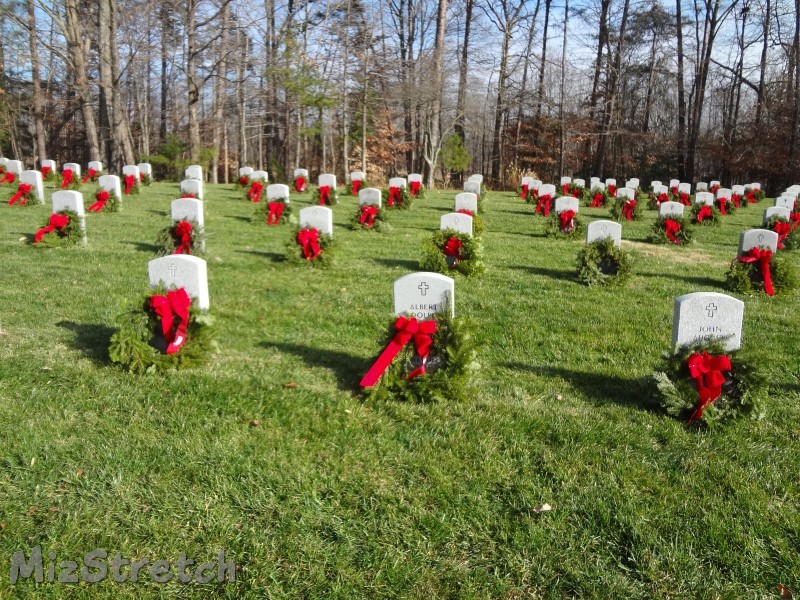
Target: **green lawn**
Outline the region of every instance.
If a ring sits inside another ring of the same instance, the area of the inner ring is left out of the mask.
[[[649,376],[670,343],[674,297],[694,291],[724,291],[724,272],[735,254],[739,231],[759,224],[766,201],[725,218],[721,228],[697,228],[696,243],[685,249],[647,244],[653,210],[640,222],[623,224],[624,245],[638,256],[634,275],[624,289],[588,289],[575,279],[575,258],[582,242],[544,238],[545,221],[511,193],[488,194],[484,238],[487,274],[475,279],[456,278],[456,311],[478,322],[480,371],[476,373],[477,393],[468,403],[411,404],[364,402],[356,385],[377,354],[391,316],[393,279],[416,270],[422,241],[452,207],[453,191],[430,192],[409,211],[391,212],[393,231],[384,235],[348,229],[357,202],[346,195],[334,210],[337,264],[327,272],[282,264],[289,229],[252,222],[253,208],[232,186],[207,186],[206,213],[209,285],[219,349],[206,368],[158,376],[131,376],[108,363],[107,347],[120,307],[147,292],[147,267],[178,185],[163,183],[124,201],[123,213],[87,216],[88,247],[43,251],[18,241],[44,224],[50,209],[0,206],[0,246],[3,257],[0,324],[0,597],[258,597],[561,598],[778,597],[778,584],[800,591],[800,357],[798,295],[746,298],[744,345],[763,351],[771,386],[766,419],[738,421],[723,429],[694,431],[655,409]],[[38,546],[64,560],[77,560],[98,546],[129,558],[176,559],[182,551],[200,562],[213,560],[222,547],[239,567],[236,584],[131,583],[10,585],[7,570],[14,552]],[[607,217],[607,210],[581,208],[582,219]],[[295,212],[312,201],[308,193],[292,196]],[[536,512],[546,502],[553,511]]]

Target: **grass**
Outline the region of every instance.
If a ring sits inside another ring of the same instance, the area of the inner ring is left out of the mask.
[[[415,404],[364,402],[355,387],[377,354],[391,314],[393,279],[417,269],[422,241],[452,207],[453,191],[431,192],[410,211],[391,212],[392,231],[385,235],[349,230],[356,200],[345,195],[334,209],[337,264],[329,270],[298,269],[282,263],[289,226],[270,227],[251,221],[253,209],[232,186],[207,186],[206,224],[211,304],[220,331],[218,352],[206,368],[158,376],[132,376],[109,365],[107,343],[122,305],[147,290],[146,262],[155,256],[154,238],[165,225],[178,184],[161,183],[127,200],[119,214],[87,215],[88,247],[42,251],[17,240],[42,226],[49,209],[0,206],[0,245],[4,259],[0,329],[0,564],[10,565],[12,553],[39,545],[62,560],[78,560],[98,546],[129,558],[213,560],[222,547],[239,568],[236,584],[40,584],[25,581],[11,587],[5,570],[0,571],[0,597],[342,597],[607,598],[776,597],[778,584],[800,590],[800,445],[800,357],[798,297],[746,297],[744,344],[763,350],[772,390],[765,421],[739,421],[724,429],[697,432],[653,408],[654,387],[646,380],[670,343],[674,297],[693,291],[723,291],[724,272],[735,254],[739,230],[760,225],[765,202],[727,217],[720,228],[697,228],[695,244],[684,249],[647,244],[653,211],[641,222],[623,224],[624,245],[638,256],[629,285],[618,289],[587,288],[576,281],[575,258],[582,242],[544,238],[545,222],[511,193],[490,193],[486,203],[485,276],[456,279],[456,310],[480,323],[479,392],[469,403]],[[582,218],[606,218],[607,210],[581,208]],[[295,211],[311,202],[308,193],[292,196]],[[553,511],[536,512],[546,502]]]

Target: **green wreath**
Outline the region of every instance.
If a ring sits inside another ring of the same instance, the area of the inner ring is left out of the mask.
[[[73,211],[63,210],[52,214],[59,215],[66,215],[69,219],[68,224],[62,229],[56,229],[45,234],[38,243],[34,243],[34,238],[30,239],[31,244],[40,248],[49,248],[68,247],[76,245],[82,242],[83,238],[83,232],[80,225],[80,217]],[[40,229],[49,226],[49,217],[47,222]]]
[[[324,204],[328,206],[332,206],[338,204],[339,200],[339,194],[336,188],[330,188],[329,202]],[[313,198],[314,204],[320,204],[320,190],[318,186],[314,191]]]
[[[113,191],[107,190],[99,186],[93,196],[96,200],[98,194],[102,191],[108,192],[108,199],[104,205],[100,212],[103,213],[115,213],[120,211],[121,207],[121,199]]]
[[[61,178],[57,182],[57,191],[67,191],[65,190],[80,191],[82,184],[82,178],[73,171],[73,180],[66,187],[62,187],[63,179],[63,170],[61,173]]]
[[[725,202],[726,215],[732,215],[737,211],[738,207],[734,204],[730,198],[728,198],[726,204]],[[720,213],[720,216],[722,213],[720,207],[719,199],[715,197],[714,201],[714,205]]]
[[[764,416],[764,406],[768,389],[767,381],[758,363],[741,351],[725,351],[719,339],[714,339],[678,349],[674,354],[664,353],[661,366],[653,374],[658,393],[659,406],[668,414],[687,422],[701,405],[696,382],[691,376],[687,360],[693,354],[707,352],[713,357],[725,355],[730,359],[731,370],[721,371],[725,379],[720,396],[702,410],[702,416],[694,422],[710,427],[741,416],[759,419]]]
[[[352,186],[353,182],[351,180],[347,186],[346,184],[343,194],[350,197],[358,197],[358,193],[354,194],[352,192]],[[368,188],[369,186],[365,178],[363,181],[362,179],[360,184],[359,191],[362,189]]]
[[[707,205],[694,203],[691,210],[692,217],[691,221],[693,225],[710,226],[719,226],[721,223],[720,211],[714,206],[707,206],[710,210],[710,216],[706,217],[702,221],[698,221],[699,214]]]
[[[183,221],[188,222],[192,228],[190,235],[191,239],[191,248],[190,255],[195,256],[205,256],[204,248],[205,236],[204,228],[199,226],[196,221],[184,219],[174,223],[160,231],[155,241],[158,248],[157,254],[160,256],[171,255],[181,246],[182,240],[177,231],[178,225]]]
[[[283,204],[284,206],[283,210],[277,224],[293,224],[297,222],[296,218],[294,217],[290,203],[287,203],[286,198],[275,198],[271,200],[262,199],[259,203],[254,203],[254,217],[257,222],[269,224],[269,204],[272,202],[278,202]]]
[[[144,174],[140,176],[140,182],[145,186],[149,186],[153,183],[153,179],[151,174]]]
[[[746,294],[752,294],[764,291],[764,281],[759,262],[747,263],[734,259],[726,275],[726,285],[731,291]],[[770,265],[770,272],[774,295],[781,295],[796,289],[798,284],[798,276],[794,265],[776,252],[772,257]]]
[[[570,193],[566,195],[577,198],[580,204],[586,204],[587,200],[591,204],[591,196],[589,188],[582,186],[577,186],[573,184],[570,184],[569,191]]]
[[[546,222],[545,233],[546,237],[564,237],[572,239],[581,237],[584,230],[584,225],[577,212],[573,217],[573,227],[568,230],[562,230],[560,222],[560,214],[553,211]]]
[[[163,295],[166,290],[160,286],[137,303],[121,313],[117,318],[118,329],[111,337],[109,351],[110,360],[133,373],[161,373],[171,370],[178,370],[200,366],[206,362],[213,349],[214,320],[211,315],[198,309],[193,299],[189,313],[189,321],[186,332],[186,341],[177,353],[169,355],[164,352],[167,343],[163,335],[159,318],[150,306],[151,295]]]
[[[652,227],[650,241],[653,243],[683,246],[690,244],[693,240],[693,234],[691,229],[689,220],[684,216],[671,215],[669,216],[659,216],[654,223]],[[666,222],[669,220],[674,221],[680,225],[679,230],[673,235],[678,241],[677,244],[668,237],[666,231]]]
[[[482,246],[478,238],[452,229],[436,230],[429,239],[423,245],[423,255],[420,261],[420,270],[448,274],[453,273],[454,271],[466,276],[478,275],[486,269],[482,259]],[[461,242],[456,254],[448,257],[445,253],[445,249],[453,238]]]
[[[626,218],[623,214],[623,208],[628,198],[618,197],[613,198],[613,203],[610,209],[610,213],[612,218],[617,221],[620,221]],[[635,203],[633,207],[632,218],[631,220],[635,221],[642,220],[644,213],[643,208],[645,204],[635,198],[633,200]]]
[[[754,204],[760,202],[766,198],[765,193],[762,189],[756,190],[746,187],[744,197],[747,201],[747,203],[752,203]],[[756,202],[750,202],[752,197]]]
[[[605,238],[585,245],[578,254],[577,259],[578,279],[589,286],[598,285],[605,285],[614,286],[623,284],[629,277],[634,261],[630,254],[614,244],[614,240],[610,238]]]
[[[328,234],[319,233],[318,242],[321,252],[316,258],[310,260],[305,257],[302,245],[298,242],[297,237],[299,233],[303,229],[297,228],[293,233],[287,243],[286,248],[286,259],[289,264],[296,266],[304,265],[313,268],[328,268],[335,262],[336,248],[332,235]]]
[[[354,213],[351,223],[351,229],[354,230],[386,232],[391,231],[391,227],[388,222],[387,213],[383,208],[376,205],[359,205]],[[362,206],[373,206],[377,211],[371,226],[367,225],[368,219],[363,223],[361,222]]]
[[[776,215],[769,218],[763,228],[774,231],[777,223],[786,223],[789,228],[789,233],[784,239],[779,241],[779,249],[794,250],[800,249],[800,226],[794,227],[792,226],[792,222],[782,217]]]
[[[416,200],[422,200],[426,199],[426,195],[427,189],[424,184],[420,181],[420,187],[417,195],[411,195],[410,190],[410,181],[409,183],[409,196]]]
[[[585,203],[586,207],[593,208],[599,208],[608,206],[614,203],[615,199],[606,189],[597,189],[593,190],[589,190]],[[595,198],[598,194],[602,196],[602,200],[600,200],[600,207],[596,206],[592,207]]]
[[[538,203],[538,189],[529,188],[528,194],[524,200],[526,204],[532,204],[534,205]],[[479,205],[478,204],[480,210],[480,199],[478,199]]]
[[[29,207],[35,205],[40,205],[44,203],[42,199],[38,195],[35,185],[31,185],[31,190],[14,203],[13,206]],[[8,203],[10,203],[11,199],[17,193],[18,189],[9,197]]]
[[[406,188],[401,187],[400,190],[401,199],[398,205],[392,206],[388,205],[389,189],[382,190],[382,206],[388,209],[398,209],[407,210],[411,208],[414,199],[408,192]]]
[[[125,176],[122,177],[121,182],[123,195],[139,195],[141,192],[141,185],[138,177],[133,174],[134,180],[134,185],[132,186],[129,194],[125,194],[126,185],[125,182]]]
[[[468,402],[473,396],[472,375],[479,367],[474,336],[475,327],[471,320],[461,317],[452,318],[447,314],[437,314],[430,318],[436,320],[437,330],[432,336],[432,341],[424,375],[408,379],[408,374],[421,365],[413,342],[407,343],[373,387],[363,389],[368,398],[381,401],[394,400],[417,402],[453,401]],[[381,347],[385,347],[396,335],[393,318]]]

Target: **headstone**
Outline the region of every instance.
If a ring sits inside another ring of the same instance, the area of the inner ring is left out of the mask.
[[[635,189],[628,187],[622,187],[617,190],[617,198],[621,198],[625,199],[634,200],[636,196]]]
[[[197,305],[200,310],[208,310],[210,306],[208,289],[206,261],[196,256],[181,254],[161,257],[148,262],[148,275],[151,288],[156,288],[161,284],[168,290],[173,287],[178,288],[184,288],[190,297],[197,300]]]
[[[523,176],[521,179],[521,186],[528,185],[528,189],[530,189],[530,185],[533,180],[533,178],[529,176]]]
[[[698,182],[695,188],[697,193],[698,192],[707,192],[708,190],[708,183],[704,182]]]
[[[480,193],[481,184],[476,181],[471,181],[467,180],[469,181],[464,182],[463,187],[464,192],[472,193],[479,197]]]
[[[81,168],[79,164],[75,163],[65,163],[62,167],[62,172],[67,169],[71,170],[75,179],[79,178],[81,174]]]
[[[800,193],[800,185],[795,184],[790,186],[784,191],[789,195],[791,195],[797,197]]]
[[[709,189],[719,188],[721,186],[721,182],[716,180],[712,180],[709,184]]]
[[[640,186],[640,180],[637,178],[631,178],[630,180],[626,181],[626,186],[635,190],[639,188]]]
[[[622,225],[614,221],[606,220],[597,220],[589,223],[587,227],[586,242],[588,244],[600,240],[611,238],[617,247],[621,246]]]
[[[259,181],[265,184],[268,180],[268,172],[261,170],[253,170],[249,176],[251,181]]]
[[[203,200],[203,185],[202,181],[194,179],[186,179],[181,182],[180,187],[181,193],[193,194],[196,199]]]
[[[423,179],[422,175],[417,173],[412,173],[410,174],[409,174],[407,179],[408,179],[409,184],[416,181],[417,182],[422,183]]]
[[[440,230],[453,229],[461,233],[465,233],[472,236],[473,226],[473,216],[455,212],[442,215],[440,219]]]
[[[616,179],[611,178],[607,178],[605,181],[605,185],[606,187],[611,186],[615,186],[615,188],[617,184]]]
[[[152,164],[144,162],[137,165],[139,169],[141,175],[145,177],[152,177]]]
[[[728,200],[730,200],[732,193],[731,189],[725,188],[721,188],[721,187],[717,189],[716,193],[716,197],[717,199],[724,198]]]
[[[248,166],[245,166],[238,169],[239,177],[250,177],[254,170],[253,168]]]
[[[560,185],[562,186],[566,184],[571,184],[572,182],[572,178],[568,176],[562,176],[560,179]]]
[[[351,182],[354,181],[362,181],[366,178],[364,172],[360,171],[354,171],[350,173],[350,178]]]
[[[754,183],[750,183],[748,187],[751,189],[758,191],[762,190],[761,189],[761,183],[755,182]]]
[[[475,214],[478,210],[478,197],[475,193],[467,192],[462,192],[455,196],[455,211],[467,210]]]
[[[468,181],[474,181],[480,184],[483,184],[484,178],[482,174],[472,174],[468,179]]]
[[[114,195],[121,199],[122,197],[120,176],[115,175],[101,175],[98,179],[98,183],[101,188],[109,192],[109,194]]]
[[[537,190],[537,192],[542,184],[541,180],[533,179],[530,182],[529,189],[532,190]]]
[[[785,207],[772,206],[765,209],[763,219],[763,225],[765,225],[770,218],[775,217],[780,217],[786,219],[788,222],[790,219],[790,209]]]
[[[653,185],[653,192],[656,196],[657,197],[661,195],[662,194],[666,194],[669,192],[669,188],[665,185],[661,184],[657,185]]]
[[[661,186],[662,186],[662,182],[657,180],[655,180],[651,182],[651,190],[653,190],[653,192],[656,192],[656,189]]]
[[[555,185],[551,184],[542,184],[539,188],[539,197],[543,196],[548,195],[555,198],[556,189]]]
[[[393,187],[404,189],[407,187],[407,183],[406,178],[396,177],[394,178],[390,178],[388,183],[390,188]]]
[[[680,181],[676,179],[671,179],[669,183],[669,186],[670,190],[674,188],[678,188],[680,184]]]
[[[171,202],[171,217],[173,222],[184,220],[196,222],[199,227],[204,227],[204,206],[203,201],[194,199],[184,198],[176,199]]]
[[[66,191],[60,190],[52,193],[52,212],[57,213],[64,210],[72,211],[78,215],[80,223],[80,228],[83,233],[83,242],[86,243],[85,222],[85,214],[82,194],[78,192],[70,190]]]
[[[741,346],[741,341],[744,307],[744,302],[725,294],[710,292],[696,292],[677,297],[674,306],[672,341],[673,349],[716,338],[726,338],[720,342],[726,351],[738,350]]]
[[[330,208],[323,206],[310,206],[299,211],[299,224],[301,229],[308,228],[315,228],[319,230],[321,234],[333,235],[333,212]]]
[[[201,165],[189,165],[185,170],[185,179],[193,179],[201,181],[203,180],[203,171]]]
[[[295,169],[294,168],[293,177],[295,178],[299,177],[303,177],[307,180],[308,180],[309,174],[307,169],[299,168]]]
[[[5,157],[1,157],[0,155],[0,166],[2,166],[5,168],[9,159]]]
[[[25,170],[20,173],[19,178],[20,183],[25,183],[31,185],[33,190],[38,197],[41,204],[45,202],[42,173],[36,170]]]
[[[266,195],[267,201],[279,199],[283,199],[286,205],[290,205],[290,190],[287,184],[271,184],[266,187]]]
[[[573,180],[573,185],[576,187],[584,188],[586,185],[586,183],[584,179],[576,178],[574,179]]]
[[[781,207],[789,209],[790,211],[793,210],[796,200],[796,198],[791,196],[781,196],[776,198],[774,202],[774,207]]]
[[[18,175],[23,171],[23,166],[21,161],[17,160],[7,160],[6,167],[6,171]]]
[[[595,184],[600,183],[600,178],[598,177],[591,177],[590,180],[590,187],[594,188]]]
[[[698,191],[695,195],[694,204],[702,204],[708,206],[714,206],[714,196],[712,193],[705,191]]]
[[[678,185],[678,189],[679,193],[684,194],[691,194],[691,184],[689,183],[683,182]]]
[[[732,194],[734,194],[740,197],[744,195],[745,191],[745,189],[743,185],[733,185],[731,188]]]
[[[591,191],[596,192],[601,191],[599,192],[605,191],[606,187],[605,183],[602,182],[598,180],[592,183]]]
[[[42,168],[47,167],[49,167],[50,171],[50,172],[55,173],[57,172],[57,166],[54,160],[50,159],[43,159],[40,164]]]
[[[449,304],[451,317],[455,316],[454,282],[452,278],[437,273],[425,272],[417,272],[402,277],[394,281],[394,311],[396,315],[407,315],[422,320],[427,319],[438,313],[445,312]]]
[[[129,175],[133,175],[138,183],[140,179],[140,173],[138,165],[124,165],[123,168],[123,175],[125,176]]]
[[[685,208],[684,205],[678,202],[668,201],[670,202],[662,202],[659,207],[659,216],[664,218],[671,217],[679,217],[683,216]]]
[[[102,162],[98,161],[89,161],[88,165],[88,169],[93,170],[98,174],[103,172],[103,167]]]
[[[329,186],[333,191],[336,187],[336,176],[332,174],[320,174],[318,177],[318,187]]]
[[[740,233],[739,245],[737,256],[741,256],[745,254],[755,247],[770,249],[774,253],[777,253],[778,239],[779,237],[778,233],[764,229],[750,229]]]
[[[579,200],[571,196],[562,196],[555,199],[554,212],[557,214],[567,210],[572,210],[577,214],[579,211]]]
[[[372,205],[381,208],[382,204],[382,193],[380,189],[374,188],[365,188],[359,190],[358,196],[359,202],[359,206],[366,205]]]

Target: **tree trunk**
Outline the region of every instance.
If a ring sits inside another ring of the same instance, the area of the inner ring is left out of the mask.
[[[687,113],[684,77],[683,23],[682,22],[682,11],[681,0],[676,0],[677,69],[678,117],[677,146],[676,153],[678,168],[678,177],[682,181],[686,179],[687,168],[686,159],[686,137],[687,127],[686,123]]]
[[[40,79],[39,62],[36,34],[36,26],[33,0],[27,0],[29,35],[29,44],[31,56],[31,69],[33,113],[35,125],[36,141],[38,156],[34,156],[35,164],[40,164],[40,161],[47,158],[46,139],[44,124],[44,118],[42,94]]]
[[[566,63],[568,36],[568,21],[569,1],[565,0],[564,17],[561,74],[560,105],[560,155],[559,176],[564,176],[565,152],[565,111],[564,107],[565,99],[565,85]]]
[[[436,36],[433,59],[433,87],[434,95],[429,134],[429,151],[426,158],[429,170],[426,185],[429,189],[434,189],[434,176],[441,142],[440,129],[440,116],[442,104],[443,54],[447,6],[447,0],[439,0],[438,5]]]
[[[166,2],[162,2],[160,9],[160,17],[161,33],[160,37],[161,49],[161,70],[160,111],[159,138],[161,143],[164,144],[167,134],[168,80],[167,70],[168,62],[168,50],[167,41],[169,34],[170,27],[169,20],[169,13]]]
[[[226,95],[225,91],[227,80],[227,63],[226,58],[228,51],[227,43],[230,18],[230,2],[225,2],[222,11],[222,18],[219,45],[219,53],[217,65],[217,76],[215,81],[214,94],[213,146],[214,153],[212,158],[211,173],[211,183],[218,183],[219,179],[220,159],[222,139],[222,132],[224,121],[224,103]],[[227,172],[227,162],[222,166]]]
[[[537,101],[536,120],[539,121],[541,116],[544,92],[544,80],[546,64],[547,46],[547,37],[549,25],[549,17],[552,0],[545,0],[545,18],[542,36],[542,53],[540,58],[539,77],[537,89]]]
[[[186,4],[186,24],[185,33],[187,45],[186,72],[188,91],[189,140],[189,152],[192,162],[198,162],[201,146],[198,107],[200,95],[199,77],[196,68],[197,58],[196,19],[195,14],[196,0],[188,0]]]
[[[82,12],[78,6],[78,0],[65,0],[65,37],[67,42],[68,52],[73,71],[75,93],[78,97],[83,119],[90,160],[101,160],[94,110],[92,103],[88,80],[86,55],[90,41],[83,30],[81,18]]]
[[[769,40],[769,35],[771,20],[771,0],[765,0],[765,12],[763,24],[763,41],[760,62],[760,73],[757,96],[757,100],[755,118],[755,124],[757,129],[760,127],[762,116],[764,101],[764,95],[767,61],[767,56]]]
[[[498,89],[496,101],[494,127],[492,145],[492,180],[501,184],[503,179],[503,146],[502,139],[505,111],[506,84],[507,72],[507,65],[511,34],[511,25],[507,23],[503,36],[503,41],[500,68],[498,76]]]
[[[109,2],[111,19],[110,24],[110,40],[112,45],[111,58],[113,120],[111,122],[113,134],[112,138],[118,148],[120,159],[125,164],[135,164],[136,160],[127,112],[122,110],[121,75],[119,63],[119,52],[116,44],[118,7],[115,0],[104,0]]]

